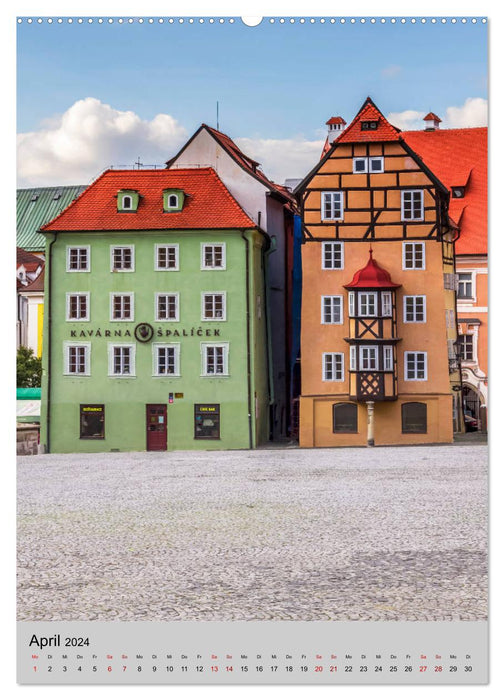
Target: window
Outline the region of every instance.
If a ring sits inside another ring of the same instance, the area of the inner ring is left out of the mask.
[[[172,194],[168,196],[168,208],[177,208],[178,206],[178,195],[174,194]]]
[[[359,316],[368,317],[377,315],[377,292],[359,292],[358,295]]]
[[[403,269],[425,269],[425,247],[423,242],[414,243],[410,242],[403,242]]]
[[[427,353],[423,352],[405,352],[405,380],[418,381],[423,381],[427,379]]]
[[[381,294],[382,312],[382,316],[387,317],[392,317],[392,292],[382,292]]]
[[[82,321],[89,321],[89,293],[67,293],[66,298],[66,320],[71,321],[75,320]]]
[[[90,246],[76,247],[71,247],[67,246],[67,272],[90,272]]]
[[[134,271],[134,246],[121,246],[117,247],[111,246],[111,271]]]
[[[321,296],[321,322],[324,324],[343,324],[343,300],[342,296]]]
[[[372,121],[362,121],[361,124],[361,130],[377,130],[378,126],[378,121],[374,120]]]
[[[220,439],[220,404],[194,404],[194,439]]]
[[[357,157],[353,159],[353,173],[384,173],[384,160],[382,156],[377,156],[375,157]]]
[[[180,376],[180,344],[153,344],[154,364],[154,376]]]
[[[322,381],[344,381],[344,357],[343,353],[323,353],[322,360]]]
[[[427,431],[427,408],[426,404],[418,402],[408,402],[401,405],[402,423],[402,433],[421,433],[425,434]]]
[[[350,370],[356,371],[355,370],[357,369],[356,352],[356,346],[351,344],[350,349]]]
[[[133,207],[132,197],[128,195],[124,195],[122,198],[122,209],[127,210],[131,210]]]
[[[228,344],[219,344],[217,345],[205,343],[201,345],[202,351],[202,376],[223,376],[228,375]]]
[[[80,406],[80,439],[104,439],[105,435],[104,433],[105,419],[104,405],[91,404],[81,405]]]
[[[412,296],[404,296],[403,305],[403,310],[404,312],[403,319],[405,323],[411,323],[426,322],[426,298],[424,295]]]
[[[135,377],[135,346],[122,344],[118,345],[109,344],[108,348],[109,358],[109,376],[120,377]]]
[[[179,270],[179,247],[177,243],[172,245],[155,245],[155,270]]]
[[[140,196],[138,191],[134,190],[120,190],[117,195],[117,212],[136,212],[139,204]]]
[[[64,343],[64,375],[79,375],[90,376],[90,356],[91,348],[90,343]]]
[[[458,273],[458,290],[457,295],[459,299],[473,299],[473,278],[472,273]]]
[[[349,292],[348,295],[348,304],[349,312],[348,312],[350,317],[354,317],[355,315],[355,293],[353,292]]]
[[[210,269],[220,269],[222,270],[226,268],[226,249],[225,244],[221,243],[217,244],[201,244],[201,270]]]
[[[401,201],[402,221],[408,221],[423,220],[424,216],[423,190],[406,190],[401,192]]]
[[[343,243],[337,242],[324,242],[322,245],[322,269],[344,269],[344,252]]]
[[[383,371],[393,371],[394,358],[393,353],[393,346],[383,346]]]
[[[474,350],[473,335],[465,334],[458,337],[458,341],[460,352],[461,359],[464,361],[474,361]]]
[[[348,403],[338,403],[333,405],[333,433],[357,433],[357,416],[358,412],[356,404]]]
[[[379,370],[378,346],[359,346],[359,363],[361,371],[374,370]]]
[[[181,190],[167,189],[169,190],[163,190],[163,208],[164,212],[179,212],[183,209],[185,197],[185,193]]]
[[[343,192],[338,191],[321,192],[321,216],[322,220],[343,220]]]
[[[155,317],[156,321],[179,321],[179,293],[155,293]]]
[[[120,294],[110,293],[110,321],[134,321],[134,297],[133,293],[122,293]]]
[[[218,320],[222,321],[226,320],[226,295],[223,291],[218,293],[202,293],[202,320]]]

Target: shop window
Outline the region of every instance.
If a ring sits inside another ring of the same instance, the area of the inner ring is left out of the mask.
[[[338,403],[333,405],[333,433],[357,433],[357,418],[358,410],[356,404],[348,403]]]
[[[194,439],[211,439],[216,440],[220,439],[220,404],[194,404]]]
[[[407,403],[404,403],[401,408],[402,418],[402,433],[418,433],[423,434],[427,433],[427,408],[426,404],[418,402],[411,402]]]
[[[80,439],[105,439],[105,433],[104,429],[105,425],[104,404],[80,404]]]

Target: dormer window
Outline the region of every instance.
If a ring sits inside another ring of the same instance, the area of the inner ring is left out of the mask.
[[[138,191],[132,190],[120,190],[117,195],[117,208],[118,212],[136,212],[138,207],[140,196]]]
[[[377,130],[378,126],[378,121],[374,120],[372,120],[367,121],[362,121],[361,124],[361,130]]]
[[[183,208],[184,204],[185,194],[182,190],[176,189],[168,189],[163,191],[163,208],[164,212],[180,212]]]
[[[459,186],[455,187],[452,187],[452,194],[453,198],[463,198],[465,195],[465,187],[463,186]]]

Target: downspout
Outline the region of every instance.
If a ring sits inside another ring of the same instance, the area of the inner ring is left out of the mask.
[[[51,336],[52,320],[52,315],[51,311],[52,303],[52,247],[56,240],[56,235],[52,233],[52,238],[48,244],[48,286],[49,302],[47,306],[47,328],[46,355],[47,360],[46,369],[47,374],[46,379],[46,451],[50,454],[50,430],[51,384],[51,354],[52,340]]]
[[[252,398],[251,394],[252,390],[251,383],[251,353],[250,322],[250,290],[249,283],[250,279],[249,264],[250,253],[249,249],[250,243],[245,234],[245,229],[241,229],[240,232],[242,238],[245,242],[246,281],[246,316],[247,338],[247,376],[248,398],[248,416],[249,438],[249,449],[253,449],[252,407]]]

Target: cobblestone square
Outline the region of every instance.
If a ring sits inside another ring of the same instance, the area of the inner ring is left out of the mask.
[[[321,449],[268,449],[252,451],[45,455],[18,458],[18,620],[172,621],[177,620],[481,620],[487,617],[487,453],[486,445],[450,445],[440,446]]]

